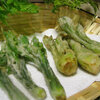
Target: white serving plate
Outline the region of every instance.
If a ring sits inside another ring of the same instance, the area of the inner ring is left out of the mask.
[[[90,85],[95,81],[100,81],[100,74],[96,75],[98,76],[94,76],[92,75],[87,73],[79,68],[78,67],[77,73],[73,76],[69,76],[71,77],[64,76],[57,71],[53,58],[50,52],[47,49],[47,55],[50,65],[52,68],[55,74],[58,78],[63,86],[66,92],[67,97],[68,97],[82,90]],[[52,97],[51,97],[45,82],[43,75],[35,68],[33,66],[27,65],[27,67],[29,71],[31,74],[32,78],[36,83],[38,85],[42,87],[46,90],[47,96],[48,97],[44,100],[53,100]],[[16,80],[14,76],[11,75],[9,76],[14,84],[30,99],[28,100],[36,100],[31,97],[31,96],[20,83]],[[47,30],[41,34],[36,34],[37,38],[38,36],[39,41],[43,42],[42,41],[42,39],[44,35],[48,35],[48,36],[52,35],[55,39],[57,36],[57,34],[55,30],[54,29],[50,29],[48,30]],[[10,100],[7,95],[3,92],[4,91],[0,89],[0,100]],[[94,40],[99,41],[100,43],[100,36],[87,34],[87,36]],[[30,37],[29,37],[30,39],[32,38]]]

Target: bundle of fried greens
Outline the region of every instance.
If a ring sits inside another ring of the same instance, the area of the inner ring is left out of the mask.
[[[100,57],[99,59],[100,53],[100,43],[95,41],[88,38],[84,32],[84,31],[83,27],[79,24],[78,26],[75,26],[71,19],[67,17],[63,17],[59,19],[59,24],[62,30],[66,32],[66,33],[69,37],[69,41],[68,39],[69,42],[68,42],[71,48],[72,48],[76,55],[78,60],[78,62],[81,66],[84,69],[90,73],[94,74],[98,74],[100,71]]]
[[[38,100],[44,100],[46,97],[46,93],[44,89],[36,85],[37,84],[33,82],[28,71],[26,67],[26,64],[24,59],[20,59],[16,53],[12,51],[9,47],[6,48],[7,58],[8,66],[10,66],[12,70],[12,72],[15,76],[23,85],[34,98]]]
[[[67,41],[63,40],[62,40],[61,36],[59,36],[54,40],[51,35],[51,37],[46,36],[44,36],[43,41],[46,47],[49,51],[51,51],[52,54],[55,61],[56,66],[59,72],[63,73],[65,75],[72,75],[76,73],[77,69],[77,60],[75,56],[75,53],[70,49],[68,44]]]
[[[10,69],[10,74],[13,74],[23,85],[34,98],[38,100],[44,100],[46,97],[46,93],[44,89],[36,85],[32,80],[26,67],[26,63],[25,60],[20,58],[16,53],[11,50],[9,46],[5,43],[4,43],[2,48],[0,49],[2,49],[0,53],[0,65],[5,66],[10,66],[5,68]]]
[[[13,60],[14,60],[15,65],[16,65],[16,63],[21,63],[17,57],[14,57],[15,56],[17,55],[18,56],[24,59],[27,63],[32,62],[35,67],[40,71],[43,73],[45,79],[50,92],[52,97],[55,99],[53,100],[66,100],[66,95],[64,90],[61,84],[55,75],[50,66],[47,59],[47,56],[45,48],[44,48],[42,43],[40,43],[36,37],[32,37],[34,38],[32,40],[30,44],[29,41],[27,37],[22,35],[23,36],[19,36],[18,40],[15,35],[11,32],[10,31],[8,32],[4,32],[4,34],[6,41],[7,46],[9,47],[12,52],[14,52],[14,53],[13,58],[11,57],[12,55],[11,51],[8,56],[10,59],[10,56],[12,61]],[[21,74],[23,74],[23,67],[24,67],[25,70],[25,66],[24,66],[23,66],[21,70],[22,70],[22,73],[21,71],[20,74],[18,70],[19,76]],[[14,66],[13,65],[13,69],[15,67],[17,68],[16,66]],[[19,67],[17,64],[18,67],[19,69]]]
[[[10,99],[11,100],[29,100],[18,88],[14,86],[12,82],[9,78],[8,76],[10,71],[11,74],[11,69],[7,66],[5,65],[7,64],[6,53],[3,51],[6,51],[2,49],[0,52],[0,88],[2,88],[8,95]]]

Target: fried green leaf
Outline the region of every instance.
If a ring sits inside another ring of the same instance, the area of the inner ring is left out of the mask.
[[[24,59],[20,59],[16,53],[12,51],[8,46],[6,50],[7,56],[7,62],[9,67],[10,65],[13,75],[14,73],[14,75],[23,85],[33,97],[37,100],[44,100],[46,96],[46,93],[44,89],[36,85],[37,84],[33,82],[28,71],[26,67],[26,64]]]
[[[62,40],[61,36],[59,36],[55,39],[53,41],[52,35],[51,37],[45,36],[44,35],[43,41],[46,47],[49,51],[51,51],[52,54],[55,61],[56,66],[59,72],[63,73],[65,75],[72,75],[76,73],[77,69],[77,58],[75,57],[75,53],[70,49],[68,44],[67,41],[63,40]]]
[[[78,61],[78,62],[83,69],[90,73],[95,75],[99,73],[100,71],[100,59],[97,54],[96,54],[84,47],[85,46],[79,45],[81,44],[73,40],[69,40],[69,44],[72,49],[73,49],[76,54]]]

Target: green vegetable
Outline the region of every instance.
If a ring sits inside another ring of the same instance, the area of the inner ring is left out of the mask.
[[[76,54],[78,61],[82,68],[90,73],[95,74],[95,75],[99,73],[100,71],[100,59],[97,54],[96,54],[84,47],[85,46],[80,45],[80,43],[76,42],[73,40],[69,40],[69,44],[72,49],[73,49]]]
[[[85,34],[79,31],[80,27],[79,29],[75,27],[71,19],[67,17],[63,17],[59,19],[59,23],[62,30],[66,32],[68,35],[76,41],[81,43],[82,44],[87,48],[91,50],[100,56],[100,45],[99,47],[100,43],[95,41],[95,42],[87,38],[86,35],[83,35]]]
[[[25,59],[28,62],[29,61],[34,63],[35,67],[42,72],[46,81],[48,87],[51,94],[54,99],[55,100],[66,100],[66,97],[65,92],[62,86],[52,70],[48,62],[46,54],[46,51],[43,46],[42,43],[40,43],[36,37],[33,38],[30,44],[26,36],[20,36],[18,40],[17,39],[10,31],[10,33],[5,32],[4,34],[5,34],[6,41],[10,48],[15,52]]]
[[[2,88],[8,95],[10,99],[11,100],[29,100],[23,93],[19,91],[19,89],[14,86],[8,76],[5,70],[4,69],[0,69],[0,88]]]
[[[32,42],[34,44],[32,44],[34,48],[32,51],[33,52],[37,54],[36,57],[37,55],[38,59],[37,65],[39,61],[39,67],[44,76],[50,92],[52,97],[55,99],[53,100],[66,100],[66,97],[65,92],[62,86],[52,70],[48,62],[47,57],[46,51],[43,46],[42,43],[40,43],[36,37],[33,37]]]
[[[8,65],[7,64],[7,58],[5,52],[1,51],[3,52],[0,51],[0,66]]]
[[[16,13],[21,11],[22,12],[35,13],[39,12],[38,11],[38,6],[34,5],[35,4],[31,4],[27,1],[29,0],[0,0],[0,20],[4,23],[8,23],[6,21],[8,14],[16,14]]]
[[[10,66],[13,74],[14,74],[17,79],[19,79],[19,80],[24,86],[33,97],[37,99],[35,100],[44,100],[46,96],[45,90],[42,88],[41,88],[35,84],[32,80],[26,67],[26,63],[25,63],[24,59],[20,59],[15,52],[13,52],[8,46],[6,49],[8,66]]]
[[[54,10],[55,10],[61,6],[66,6],[66,5],[72,8],[80,8],[81,5],[87,3],[91,5],[94,9],[95,13],[97,11],[98,7],[97,3],[95,1],[91,0],[44,0],[48,3],[53,3],[54,5]]]
[[[7,66],[7,56],[6,56],[6,43],[4,42],[1,44],[1,50],[0,50],[0,68],[5,68],[5,71],[7,71],[8,72],[8,67],[6,67]],[[0,69],[0,70],[2,70]],[[5,66],[5,67],[4,67]]]
[[[16,87],[15,87],[11,81],[8,76],[9,75],[9,71],[10,71],[9,67],[5,66],[7,65],[7,61],[5,52],[3,51],[5,51],[3,47],[2,50],[0,52],[0,88],[2,88],[8,95],[11,100],[28,100],[28,98]]]
[[[58,71],[59,71],[65,75],[72,75],[76,73],[77,69],[77,60],[74,53],[69,47],[67,41],[63,40],[62,40],[61,36],[58,36],[54,41],[51,35],[51,37],[45,36],[44,35],[43,41],[46,47],[49,51],[51,51],[52,54],[55,61],[55,63],[57,67]]]
[[[79,24],[76,29],[76,34],[83,40],[90,44],[96,45],[96,46],[100,47],[100,42],[99,42],[92,40],[86,36],[85,31],[84,33],[84,28]]]

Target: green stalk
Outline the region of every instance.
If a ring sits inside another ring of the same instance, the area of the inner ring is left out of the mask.
[[[88,38],[84,32],[84,31],[83,27],[79,24],[76,29],[76,33],[80,38],[88,43],[92,44],[98,47],[99,49],[100,47],[100,42],[95,41],[90,39],[91,38]]]
[[[4,71],[3,72],[0,68],[0,88],[2,88],[8,95],[10,99],[11,100],[29,100],[20,90],[13,85],[11,81],[8,77],[7,73]]]
[[[85,46],[80,45],[80,43],[76,42],[73,40],[69,40],[69,44],[72,49],[73,49],[76,54],[78,61],[82,68],[88,72],[95,75],[99,73],[100,71],[100,59],[97,54],[96,54],[84,47]]]
[[[72,75],[76,73],[77,69],[77,60],[74,53],[69,47],[67,41],[61,39],[61,38],[59,35],[54,41],[52,37],[44,36],[43,41],[46,47],[49,51],[51,51],[52,54],[55,61],[56,66],[59,72],[63,73],[65,75]]]

